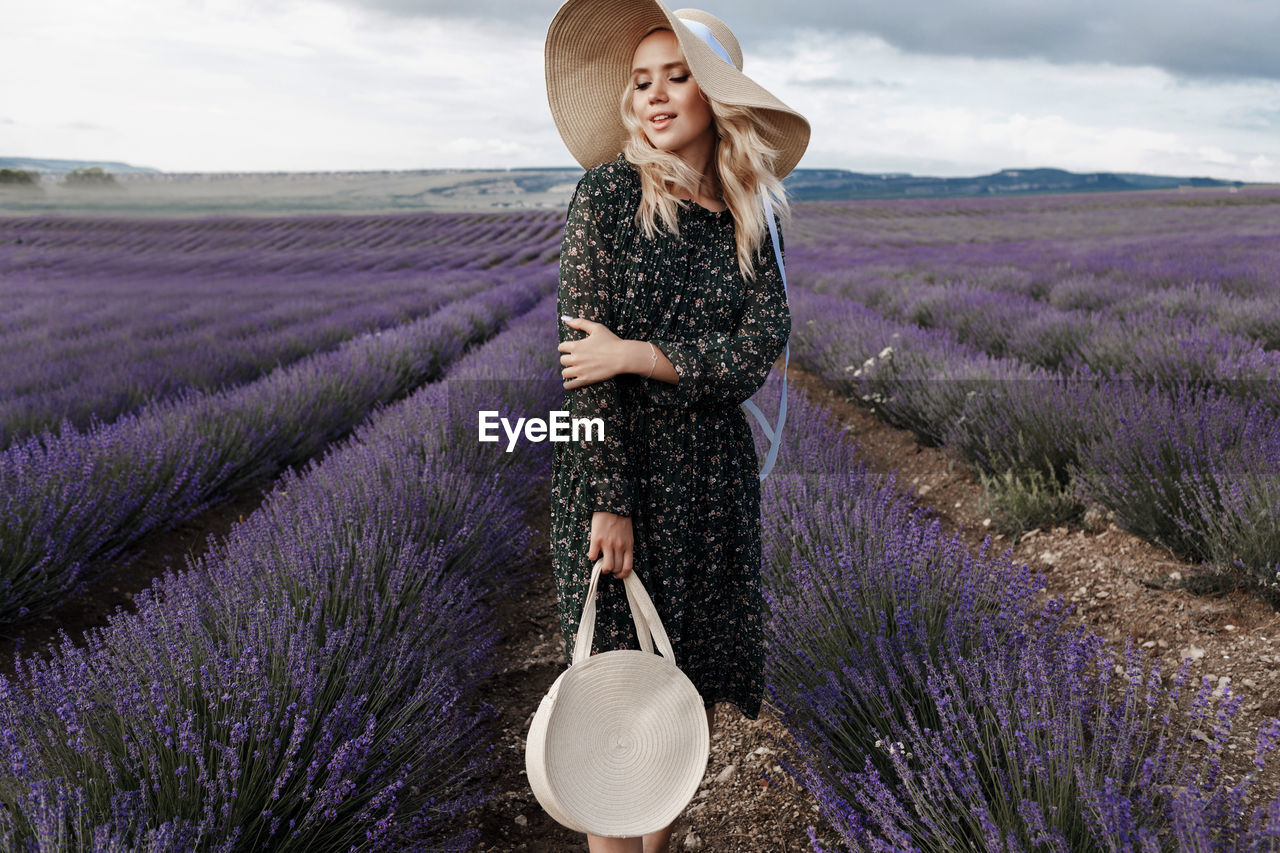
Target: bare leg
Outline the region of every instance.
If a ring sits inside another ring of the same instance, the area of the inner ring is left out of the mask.
[[[619,838],[607,838],[592,835],[588,833],[587,836],[590,853],[643,853],[641,837]]]
[[[673,823],[665,828],[645,835],[643,839],[643,848],[641,853],[668,853]],[[715,705],[706,710],[709,733],[714,733],[715,713]]]

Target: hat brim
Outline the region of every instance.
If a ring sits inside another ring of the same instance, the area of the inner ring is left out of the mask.
[[[547,92],[553,119],[571,154],[586,170],[615,158],[624,149],[628,134],[618,114],[619,99],[630,78],[629,68],[636,46],[655,27],[673,30],[693,76],[702,90],[714,100],[759,110],[762,136],[779,152],[773,171],[780,180],[794,169],[807,147],[811,131],[807,120],[720,56],[659,0],[569,0],[560,9],[548,29],[545,52]]]

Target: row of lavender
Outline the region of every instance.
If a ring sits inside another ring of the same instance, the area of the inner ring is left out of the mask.
[[[1272,188],[1240,193],[1116,195],[811,205],[798,216],[791,262],[796,279],[818,292],[847,296],[892,317],[925,326],[954,329],[961,339],[997,356],[1011,355],[1052,370],[1088,364],[1097,372],[1167,380],[1219,381],[1241,394],[1255,389],[1276,400],[1277,363],[1280,335],[1280,191]]]
[[[796,280],[814,291],[847,297],[893,318],[925,327],[951,330],[963,342],[997,357],[1010,357],[1063,374],[1086,365],[1096,372],[1169,385],[1181,382],[1218,386],[1241,398],[1258,398],[1280,413],[1280,321],[1280,298],[1255,297],[1237,306],[1253,322],[1270,315],[1276,326],[1254,325],[1262,340],[1223,330],[1214,319],[1187,316],[1178,306],[1193,304],[1201,307],[1207,300],[1205,288],[1170,288],[1141,301],[1155,304],[1141,309],[1136,304],[1104,311],[1089,302],[1083,285],[1076,292],[1078,308],[1058,308],[1026,294],[990,289],[980,278],[935,285],[862,276],[853,270],[828,264],[796,272]],[[1101,292],[1106,285],[1098,280],[1094,285]]]
[[[498,263],[552,259],[558,251],[557,237],[564,217],[552,211],[504,214],[383,214],[375,216],[219,217],[189,219],[67,218],[42,216],[0,221],[0,269],[52,277],[77,277],[96,264],[106,274],[129,274],[165,266],[176,276],[191,273],[203,275],[213,266],[228,275],[310,272],[339,273],[417,269],[486,269]]]
[[[168,575],[139,599],[138,609],[86,634],[85,649],[70,644],[20,663],[13,680],[0,678],[0,804],[0,846],[28,850],[235,850],[252,848],[325,850],[466,850],[474,835],[455,819],[493,795],[485,765],[493,743],[485,723],[494,711],[478,702],[476,686],[494,671],[494,629],[484,598],[504,594],[529,565],[530,537],[520,509],[547,480],[550,460],[544,444],[515,455],[474,440],[477,409],[546,411],[559,393],[546,340],[554,325],[554,299],[548,298],[509,330],[457,364],[446,379],[381,412],[319,462],[284,476],[262,507],[187,572]]]
[[[1033,196],[981,199],[936,199],[804,204],[797,208],[788,261],[802,267],[841,269],[850,277],[918,280],[934,283],[958,280],[980,281],[996,291],[1025,294],[1062,308],[1114,306],[1116,312],[1160,304],[1193,318],[1215,320],[1225,330],[1263,340],[1280,341],[1280,310],[1275,301],[1276,274],[1280,264],[1280,189],[1254,186],[1235,193],[1214,190],[1185,194],[1163,192]],[[1203,290],[1193,301],[1173,296],[1173,292],[1196,285]]]
[[[1264,757],[1280,740],[1280,720],[1272,720],[1257,734],[1257,752],[1246,776],[1232,780],[1221,759],[1241,696],[1189,682],[1187,660],[1166,689],[1157,667],[1129,643],[1121,656],[1083,626],[1073,627],[1060,598],[1038,609],[1034,601],[1043,583],[1023,566],[989,553],[990,539],[976,555],[888,479],[871,473],[827,414],[804,399],[792,399],[782,459],[762,490],[770,660],[768,696],[798,745],[799,766],[788,766],[815,796],[824,816],[850,850],[985,851],[1235,851],[1280,849],[1280,797],[1246,814],[1244,806]]]
[[[214,391],[249,382],[311,354],[331,350],[357,336],[405,324],[495,283],[489,274],[447,272],[361,280],[352,276],[260,277],[220,285],[207,279],[175,281],[163,276],[140,281],[83,277],[63,290],[48,281],[13,288],[31,318],[0,336],[0,357],[7,363],[0,390],[0,449],[42,431],[91,428],[188,390]],[[188,291],[192,288],[208,288],[204,294]]]
[[[365,418],[369,411],[436,377],[472,343],[490,336],[513,316],[521,314],[555,286],[551,272],[508,276],[510,280],[408,325],[352,341],[332,352],[315,355],[252,383],[213,394],[186,393],[86,433],[35,436],[0,453],[0,622],[9,622],[53,606],[153,531],[169,528],[220,501],[314,456]]]
[[[162,220],[37,218],[0,221],[0,356],[7,367],[0,378],[0,447],[66,420],[82,430],[188,388],[211,390],[255,379],[272,369],[361,334],[407,322],[439,307],[448,297],[471,294],[491,281],[487,274],[547,265],[557,256],[559,221],[551,214],[422,216]]]
[[[792,293],[796,357],[840,391],[869,403],[891,424],[912,429],[925,440],[950,446],[987,476],[992,488],[1042,488],[1048,496],[1102,504],[1126,528],[1164,544],[1185,557],[1239,570],[1261,585],[1280,586],[1280,417],[1267,406],[1186,381],[1165,389],[1096,374],[1084,366],[1063,376],[1010,359],[999,359],[958,341],[953,333],[893,321],[849,299],[813,294],[796,287]]]

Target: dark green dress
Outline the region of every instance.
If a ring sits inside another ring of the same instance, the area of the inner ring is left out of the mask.
[[[591,518],[596,510],[632,517],[635,542],[634,570],[655,603],[680,666],[699,691],[706,706],[726,700],[755,720],[762,704],[765,652],[762,621],[759,463],[742,403],[761,387],[790,334],[790,315],[772,246],[767,240],[757,257],[755,282],[747,284],[738,268],[732,215],[691,204],[679,214],[680,238],[663,231],[651,242],[633,221],[641,197],[638,171],[621,157],[587,171],[578,184],[568,212],[560,261],[558,313],[599,321],[622,339],[651,340],[670,360],[680,378],[676,385],[628,374],[564,393],[571,417],[601,417],[605,423],[605,441],[554,443],[551,544],[567,663],[571,658],[592,567],[587,558]],[[612,574],[601,577],[593,652],[639,647],[622,582]],[[560,322],[560,341],[584,337]]]

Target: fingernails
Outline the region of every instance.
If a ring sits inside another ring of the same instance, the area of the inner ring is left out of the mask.
[[[573,319],[573,318],[567,315],[560,315],[560,319],[566,321]]]

